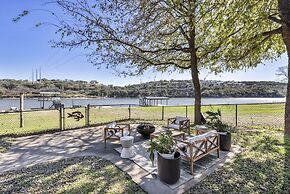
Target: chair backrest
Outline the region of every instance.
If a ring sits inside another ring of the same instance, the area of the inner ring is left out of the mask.
[[[200,140],[204,139],[206,138],[202,135],[198,135],[196,136],[192,136],[194,137],[187,138],[188,143],[193,144],[197,141]]]
[[[177,116],[175,118],[175,122],[173,123],[178,124],[179,124],[180,121],[184,121],[189,119],[187,117]]]
[[[217,131],[216,130],[212,130],[210,131],[209,131],[205,133],[192,137],[188,138],[187,141],[191,144],[195,143],[196,141],[201,140],[207,138],[211,138],[209,137],[213,136],[217,134]]]
[[[117,123],[116,122],[112,122],[112,123],[107,124],[105,128],[115,128]]]

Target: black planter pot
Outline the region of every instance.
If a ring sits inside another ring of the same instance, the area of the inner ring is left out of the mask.
[[[229,132],[219,132],[220,140],[220,149],[223,151],[229,151],[231,148],[231,133]]]
[[[176,152],[174,156],[174,159],[167,159],[163,157],[158,153],[157,163],[158,173],[160,180],[168,184],[173,184],[177,182],[179,180],[180,176],[180,153],[178,152]]]

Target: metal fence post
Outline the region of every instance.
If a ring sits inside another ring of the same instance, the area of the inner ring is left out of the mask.
[[[63,108],[62,113],[62,120],[63,126],[63,130],[65,130],[65,108],[63,103],[62,108]]]
[[[130,121],[131,118],[131,105],[129,105],[128,108],[128,117]]]
[[[86,110],[86,126],[88,126],[89,128],[90,124],[90,104],[88,104],[85,110]]]
[[[24,95],[22,92],[20,95],[20,128],[23,128],[24,126],[24,118],[23,114],[24,104]]]
[[[186,106],[186,118],[188,114],[188,106]]]
[[[59,109],[59,121],[60,127],[59,125],[60,130],[63,130],[63,125],[64,127],[63,120],[63,106],[62,103]]]
[[[238,106],[236,103],[235,108],[235,127],[239,126],[238,125]]]
[[[164,120],[164,106],[162,106],[162,113],[161,120]]]

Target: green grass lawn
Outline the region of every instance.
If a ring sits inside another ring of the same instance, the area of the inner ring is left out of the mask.
[[[279,128],[283,127],[284,111],[285,104],[260,104],[258,105],[239,105],[237,110],[238,114],[238,125],[243,126],[271,126]],[[155,120],[160,120],[162,117],[162,107],[136,107],[132,109],[132,118],[136,119]],[[221,106],[217,105],[215,106],[202,106],[202,112],[204,113],[209,110],[211,111],[215,111],[220,108],[222,115],[222,120],[232,125],[235,125],[236,113],[236,109],[235,105],[225,105]],[[177,116],[185,116],[189,117],[192,122],[194,119],[194,106],[188,106],[186,115],[186,107],[173,107],[169,106],[164,108],[164,120]]]
[[[59,130],[59,110],[48,110],[46,111],[42,111],[24,112],[24,127],[20,129],[19,113],[0,114],[0,136],[19,136]],[[238,124],[241,126],[273,126],[279,128],[283,128],[284,104],[265,104],[261,105],[238,105]],[[129,119],[129,112],[127,107],[122,108],[112,107],[95,107],[90,109],[90,123],[91,125],[115,121],[115,120]],[[153,120],[160,121],[162,117],[162,107],[131,107],[131,119]],[[235,105],[226,105],[222,106],[202,106],[202,112],[206,112],[208,110],[216,111],[220,107],[222,114],[222,119],[223,121],[233,125],[235,124]],[[68,118],[67,114],[75,111],[79,111],[85,116],[85,108],[79,108],[75,109],[65,109],[64,119],[65,129],[78,128],[86,126],[86,119],[84,118],[78,121],[72,118]],[[177,116],[186,116],[186,107],[173,107],[169,106],[164,108],[164,124],[168,120],[166,119]],[[194,106],[187,106],[187,115],[193,122],[194,110]]]
[[[281,193],[290,194],[290,138],[284,137],[283,131],[270,128],[262,128],[252,129],[241,128],[232,133],[233,137],[233,144],[239,145],[243,148],[243,152],[236,156],[232,162],[226,164],[207,177],[188,191],[187,193],[195,193],[199,194],[208,193]],[[131,180],[129,176],[107,161],[96,157],[80,157],[45,163],[14,171],[10,171],[0,175],[0,193],[43,193],[44,191],[48,193],[143,193],[142,189]]]
[[[219,194],[228,193],[283,193],[287,194],[290,193],[290,138],[285,138],[281,131],[266,129],[262,130],[260,129],[253,131],[246,131],[240,130],[233,134],[233,143],[241,145],[244,149],[242,153],[238,155],[232,163],[228,163],[223,167],[219,169],[205,179],[194,187],[187,193],[221,193]]]
[[[115,107],[111,108],[112,107],[96,107],[90,109],[90,124],[94,124],[110,122],[112,121],[119,120],[128,119],[129,117],[129,112],[127,107],[123,107],[119,108]]]
[[[40,164],[14,171],[5,172],[4,174],[0,174],[0,193],[68,193],[72,194],[89,193],[108,193],[113,194],[126,193],[130,194],[139,193],[144,193],[144,191],[135,183],[131,180],[130,176],[120,170],[115,166],[106,160],[96,157],[81,157],[79,158],[74,158]]]

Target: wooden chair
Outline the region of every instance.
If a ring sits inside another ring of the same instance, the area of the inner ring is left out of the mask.
[[[187,140],[175,139],[177,143],[179,152],[181,153],[182,159],[190,163],[190,169],[192,174],[194,174],[194,163],[198,160],[215,151],[217,152],[217,156],[219,159],[220,155],[220,144],[219,135],[215,130],[209,131],[205,133],[202,132],[197,130],[197,135],[193,137],[188,138]]]
[[[119,125],[115,122],[109,124],[104,127],[104,143],[106,148],[106,144],[107,140],[118,140],[125,135],[130,135],[131,133],[130,125],[129,124],[125,124]],[[126,130],[128,131],[125,131]]]
[[[177,116],[173,118],[169,118],[167,123],[167,127],[170,128],[181,131],[186,131],[184,132],[188,133],[190,129],[190,121],[187,117],[183,117]]]

